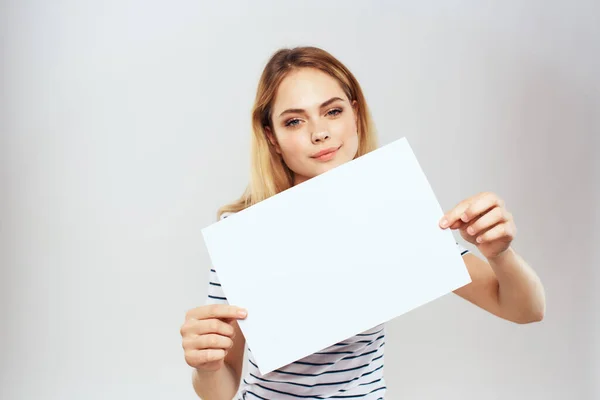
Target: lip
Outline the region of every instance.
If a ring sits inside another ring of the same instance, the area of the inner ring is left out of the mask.
[[[311,156],[312,158],[319,159],[324,158],[327,156],[333,155],[341,146],[337,146],[339,147],[331,147],[320,151]]]

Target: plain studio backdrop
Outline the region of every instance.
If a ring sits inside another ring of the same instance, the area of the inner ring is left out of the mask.
[[[317,45],[333,53],[354,72],[364,88],[383,145],[406,135],[445,210],[481,191],[494,191],[505,199],[519,230],[513,247],[538,271],[547,291],[547,315],[541,324],[517,325],[498,319],[451,294],[394,320],[388,326],[386,373],[389,399],[600,399],[600,330],[598,326],[600,162],[600,2],[515,1],[366,2],[268,2],[120,1],[3,1],[1,15],[2,58],[1,157],[0,398],[8,400],[37,399],[194,399],[189,368],[184,361],[179,330],[187,310],[204,303],[210,262],[199,230],[214,221],[217,207],[238,197],[249,177],[250,112],[260,72],[270,55],[281,46]]]

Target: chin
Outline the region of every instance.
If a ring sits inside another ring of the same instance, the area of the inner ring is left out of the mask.
[[[323,164],[318,170],[317,175],[331,170],[339,166],[344,164],[351,160],[333,160],[329,163]]]
[[[303,172],[297,171],[298,175],[305,177],[303,180],[312,178],[316,176],[320,175],[333,169],[352,160],[344,158],[336,158],[328,162],[324,163],[319,163],[316,165],[304,165]]]

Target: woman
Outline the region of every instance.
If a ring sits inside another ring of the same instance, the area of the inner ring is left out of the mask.
[[[218,210],[220,219],[376,149],[375,134],[368,108],[360,86],[350,71],[329,53],[315,47],[302,47],[277,51],[266,66],[260,79],[252,117],[253,124],[251,181],[244,195],[237,201]],[[229,304],[220,286],[216,270],[211,269],[208,301],[206,305],[189,311],[181,331],[186,362],[193,367],[193,386],[198,396],[205,400],[238,398],[249,399],[344,398],[377,399],[384,398],[386,388],[383,376],[384,326],[378,326],[264,376],[260,375],[249,348],[249,372],[240,386],[246,342],[236,321],[245,318],[247,313],[242,308]],[[478,248],[486,260],[481,259],[457,245],[472,279],[471,283],[456,290],[456,294],[496,316],[518,323],[528,323],[542,320],[546,308],[543,288],[537,276],[511,246],[516,230],[512,215],[505,209],[503,200],[493,193],[481,193],[466,199],[447,212],[440,222],[440,229],[459,229],[462,237]]]

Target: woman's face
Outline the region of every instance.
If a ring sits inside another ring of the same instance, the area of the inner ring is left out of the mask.
[[[322,71],[310,68],[302,68],[291,73],[283,80],[278,89],[272,109],[272,121],[274,132],[267,128],[267,136],[287,165],[295,174],[294,184],[298,184],[353,159],[357,155],[358,145],[356,102],[351,104],[341,87],[335,79]]]

